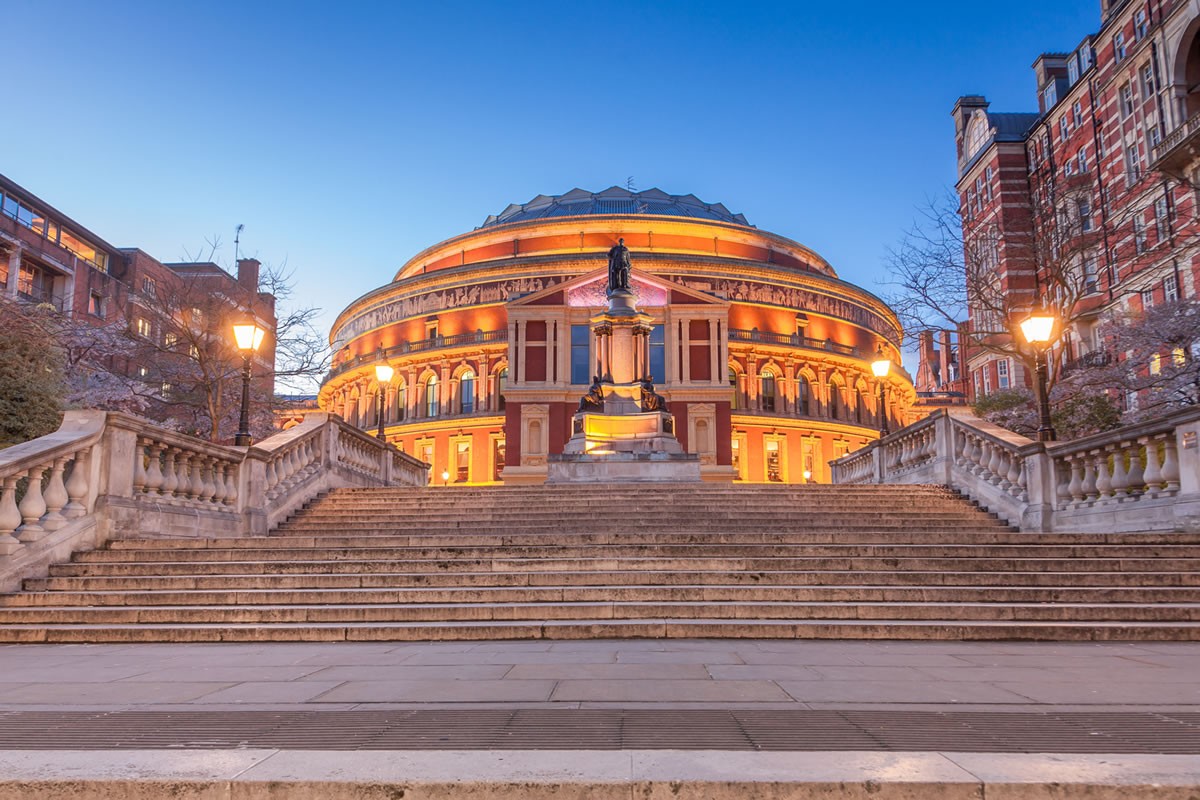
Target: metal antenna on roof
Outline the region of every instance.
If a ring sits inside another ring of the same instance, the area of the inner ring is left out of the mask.
[[[635,191],[634,176],[631,175],[627,177],[625,188],[631,192]]]
[[[240,233],[244,230],[244,224],[239,223],[236,227],[235,232],[235,259],[234,266],[236,269],[239,256]]]

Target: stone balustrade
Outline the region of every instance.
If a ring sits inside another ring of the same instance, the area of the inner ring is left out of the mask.
[[[970,416],[941,411],[831,463],[835,483],[936,483],[954,487],[1021,529],[1043,531],[1094,531],[1185,530],[1200,528],[1200,409],[1187,409],[1153,422],[1134,425],[1073,441],[1041,444]]]
[[[325,413],[308,414],[302,424],[247,448],[218,445],[161,428],[134,416],[98,411],[68,411],[56,433],[0,451],[0,592],[16,589],[23,578],[43,573],[49,564],[69,558],[74,550],[93,548],[114,537],[180,537],[265,535],[303,504],[327,489],[342,486],[425,485],[429,466]]]

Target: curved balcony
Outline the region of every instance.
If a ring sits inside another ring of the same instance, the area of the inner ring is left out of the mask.
[[[403,342],[395,346],[357,356],[332,368],[321,382],[326,383],[336,376],[361,366],[375,363],[380,360],[381,355],[385,359],[421,352],[450,348],[472,344],[507,343],[507,329],[492,331],[480,331],[444,336],[436,336],[426,339]]]
[[[876,358],[875,353],[835,342],[830,339],[818,339],[804,336],[798,333],[789,335],[779,333],[759,331],[758,329],[732,329],[728,331],[729,342],[746,342],[789,347],[853,357],[869,362]],[[902,377],[911,383],[912,379],[906,369],[894,363],[891,368],[893,373]]]

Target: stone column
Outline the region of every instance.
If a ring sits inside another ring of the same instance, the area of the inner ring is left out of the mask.
[[[12,298],[16,297],[18,288],[22,248],[16,245],[10,252],[8,260],[8,282],[5,290],[7,295]]]
[[[518,365],[516,379],[519,385],[525,385],[526,380],[525,377],[526,373],[525,366],[527,358],[527,354],[524,350],[526,339],[526,321],[521,320],[516,323],[516,329],[514,341],[515,348],[518,356]]]
[[[681,326],[681,345],[678,349],[681,354],[681,380],[685,383],[690,383],[691,379],[690,370],[690,319],[683,319]]]
[[[711,383],[716,384],[724,383],[726,379],[725,374],[727,370],[722,368],[719,359],[719,354],[720,350],[717,333],[717,325],[715,319],[710,318],[708,321],[708,337],[710,360],[710,367]]]

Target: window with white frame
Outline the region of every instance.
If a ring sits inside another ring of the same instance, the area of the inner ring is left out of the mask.
[[[1151,98],[1155,93],[1156,89],[1153,65],[1148,63],[1143,66],[1140,71],[1141,87],[1144,97]]]
[[[1068,82],[1073,85],[1079,79],[1079,67],[1076,59],[1073,55],[1068,61]]]
[[[1135,12],[1134,17],[1134,33],[1135,41],[1140,40],[1146,36],[1148,32],[1148,24],[1147,15],[1144,8]]]
[[[1082,47],[1079,51],[1080,68],[1082,72],[1087,70],[1092,65],[1093,59],[1093,52],[1090,44]]]
[[[1134,95],[1133,86],[1129,83],[1123,83],[1118,91],[1118,106],[1122,118],[1126,118],[1132,115],[1134,108]]]
[[[1090,205],[1090,201],[1086,199],[1081,199],[1077,202],[1080,224],[1080,230],[1083,232],[1090,232],[1093,227],[1091,210]]]
[[[1146,227],[1139,211],[1139,213],[1133,217],[1133,231],[1135,250],[1136,254],[1141,254],[1145,252],[1147,248],[1146,233]]]
[[[1088,159],[1086,146],[1082,146],[1077,155],[1078,168],[1081,173],[1087,171],[1088,167]]]
[[[143,338],[150,338],[152,333],[152,327],[150,321],[144,318],[139,317],[135,319],[135,331],[137,335]]]
[[[1078,100],[1074,102],[1072,109],[1073,121],[1074,126],[1077,128],[1081,126],[1083,121],[1082,106],[1082,102]]]
[[[980,397],[983,393],[982,388],[981,375],[984,370],[977,370],[973,372],[973,384],[975,397]]]
[[[1082,272],[1083,280],[1083,289],[1086,294],[1091,294],[1098,291],[1098,273],[1096,259],[1094,255],[1086,255],[1083,260]]]
[[[985,171],[985,187],[988,201],[993,200],[993,176],[994,174],[992,166],[988,166]]]
[[[1070,125],[1068,117],[1064,114],[1060,119],[1059,124],[1061,138],[1064,143],[1067,141],[1070,130]]]
[[[1154,306],[1153,289],[1144,289],[1139,292],[1139,294],[1143,309],[1148,309]]]
[[[1147,126],[1146,135],[1149,148],[1152,150],[1158,147],[1161,142],[1162,137],[1159,128],[1157,124],[1151,124]]]
[[[1140,153],[1136,142],[1129,145],[1126,150],[1126,171],[1129,182],[1139,180],[1141,172]]]
[[[1010,388],[1010,363],[1008,359],[997,360],[998,388],[1002,390]]]
[[[983,389],[985,395],[991,394],[992,390],[991,371],[989,367],[985,366],[982,371],[983,373]]]
[[[1167,238],[1169,229],[1168,225],[1169,219],[1169,207],[1166,197],[1160,197],[1155,202],[1154,207],[1156,236],[1158,242],[1164,242]]]
[[[1123,31],[1118,31],[1113,38],[1114,59],[1118,62],[1122,61],[1127,55],[1127,47]]]
[[[1166,277],[1163,282],[1164,292],[1164,300],[1168,303],[1179,299],[1178,281],[1175,275],[1171,274]]]
[[[1048,110],[1056,104],[1057,100],[1057,90],[1055,82],[1051,81],[1043,90],[1043,94],[1044,110]]]

